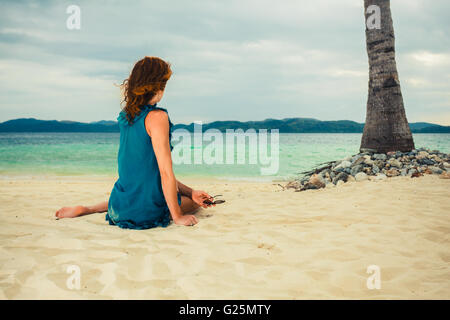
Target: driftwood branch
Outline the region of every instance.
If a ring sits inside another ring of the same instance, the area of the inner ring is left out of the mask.
[[[320,171],[331,168],[334,161],[323,163],[318,165],[320,165],[327,164],[324,166],[315,168],[315,169],[308,171],[302,172],[299,174],[304,174],[309,175],[320,172]]]

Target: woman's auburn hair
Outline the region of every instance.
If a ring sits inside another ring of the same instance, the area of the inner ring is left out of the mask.
[[[147,104],[157,93],[160,90],[164,90],[167,82],[170,78],[172,74],[170,63],[166,62],[158,57],[150,57],[146,56],[135,64],[129,77],[122,82],[121,86],[123,90],[124,98],[122,103],[125,103],[123,110],[129,123],[132,124],[134,119],[141,111],[140,107]]]

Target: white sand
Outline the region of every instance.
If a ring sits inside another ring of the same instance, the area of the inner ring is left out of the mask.
[[[107,224],[102,213],[75,219],[54,220],[53,214],[60,206],[95,203],[108,198],[114,179],[72,178],[0,179],[0,299],[76,299],[80,298],[189,299],[323,299],[335,298],[418,299],[450,299],[450,216],[450,180],[438,179],[435,175],[415,179],[400,177],[378,182],[370,181],[349,183],[337,188],[302,192],[284,191],[270,183],[233,182],[207,180],[199,182],[182,181],[213,194],[223,194],[227,202],[198,213],[200,223],[193,227],[175,226],[145,230],[124,230]],[[81,271],[81,290],[69,290],[65,284],[69,275],[66,271],[68,265],[78,265]],[[381,289],[369,290],[366,286],[368,265],[379,265],[381,272]]]

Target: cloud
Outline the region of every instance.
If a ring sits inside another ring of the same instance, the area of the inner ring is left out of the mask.
[[[174,74],[167,86],[162,105],[168,108],[173,122],[208,121],[221,119],[258,120],[267,118],[312,117],[326,120],[347,119],[364,122],[367,93],[368,67],[365,45],[363,8],[360,0],[329,1],[325,0],[308,1],[288,0],[281,2],[265,0],[197,1],[180,1],[162,2],[135,1],[131,2],[109,2],[77,1],[82,13],[81,30],[68,31],[66,27],[66,3],[57,1],[4,1],[0,14],[0,121],[20,117],[33,116],[38,118],[89,121],[116,118],[120,100],[115,83],[119,83],[127,76],[135,61],[146,55],[160,56],[172,63]],[[450,107],[448,95],[449,43],[447,12],[450,7],[449,1],[436,0],[431,7],[425,0],[391,1],[396,36],[397,63],[409,121],[421,121],[426,107],[427,118],[442,123],[442,109]]]
[[[60,119],[70,120],[79,118],[81,113],[86,112],[85,121],[92,117],[103,117],[109,110],[105,109],[105,101],[119,110],[120,93],[118,88],[114,86],[114,80],[106,77],[90,76],[85,72],[89,69],[102,67],[102,63],[94,61],[76,64],[61,66],[43,65],[39,63],[17,60],[0,60],[0,81],[2,85],[0,89],[0,109],[2,114],[10,114],[16,117],[33,117],[47,119],[55,119],[54,114],[58,114]],[[11,95],[15,98],[11,100]]]
[[[417,52],[412,52],[410,55],[412,59],[413,59],[425,67],[448,67],[450,64],[450,54],[448,53],[435,53],[428,51],[421,51]]]

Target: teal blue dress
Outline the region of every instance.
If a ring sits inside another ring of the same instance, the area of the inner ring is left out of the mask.
[[[170,212],[163,194],[160,173],[150,137],[145,129],[145,119],[148,113],[157,109],[167,112],[167,110],[156,105],[145,105],[140,107],[141,111],[135,118],[131,126],[126,118],[126,113],[122,111],[117,119],[120,127],[120,142],[118,156],[118,179],[115,183],[109,198],[106,219],[112,225],[116,225],[122,228],[137,229],[146,229],[159,226],[166,227],[170,222]],[[169,117],[169,134],[170,150],[174,149],[171,142],[173,125]],[[177,192],[178,202],[181,206],[181,196]]]

